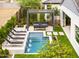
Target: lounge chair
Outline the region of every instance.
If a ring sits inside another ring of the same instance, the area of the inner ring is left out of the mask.
[[[10,35],[8,35],[10,38],[18,40],[16,39],[22,39],[23,41],[24,37],[13,37]]]
[[[22,47],[22,43],[21,45],[19,44],[20,45],[16,44],[12,44],[10,45],[4,45],[7,47]]]
[[[25,36],[27,34],[21,33],[17,33],[15,34],[15,33],[11,31],[12,34],[17,36]]]
[[[13,32],[14,31],[18,33],[25,33],[27,31],[18,31],[13,28]]]
[[[24,42],[18,41],[9,41],[7,38],[6,41],[12,44],[22,44]]]

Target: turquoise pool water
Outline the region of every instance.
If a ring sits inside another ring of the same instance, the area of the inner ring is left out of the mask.
[[[43,46],[44,48],[44,46],[48,41],[48,37],[44,37],[42,32],[30,32],[28,37],[28,41],[26,43],[25,53],[35,53],[39,52],[39,51]]]

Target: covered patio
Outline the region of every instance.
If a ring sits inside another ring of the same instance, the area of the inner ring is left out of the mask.
[[[50,27],[50,26],[53,27],[54,25],[54,11],[52,10],[47,10],[45,9],[41,10],[33,9],[29,9],[27,12],[27,21],[26,19],[27,26],[26,27],[29,32],[30,22],[30,14],[39,14],[43,13],[41,14],[50,13],[51,17],[51,25],[49,26],[48,23],[49,22],[35,22],[35,24],[33,24],[34,27],[43,28],[41,27],[45,28]],[[38,25],[40,26],[37,26]],[[33,28],[33,27],[32,26],[32,28]]]

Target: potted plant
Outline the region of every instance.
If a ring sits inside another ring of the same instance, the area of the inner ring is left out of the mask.
[[[56,25],[60,25],[60,11],[56,6],[54,9],[54,18],[55,22],[54,20],[55,24]]]

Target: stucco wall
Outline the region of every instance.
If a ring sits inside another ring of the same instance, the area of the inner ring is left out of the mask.
[[[70,30],[70,37],[69,40],[71,43],[77,54],[78,54],[79,57],[79,44],[77,42],[75,38],[75,25],[77,25],[79,27],[79,16],[76,15],[74,12],[72,12],[71,10],[62,5],[61,8],[61,10],[71,18],[71,30]],[[64,19],[61,19],[61,21]],[[62,21],[61,23],[63,23]],[[63,17],[60,17],[63,18]],[[62,15],[61,15],[62,16]],[[67,34],[66,35],[67,35]]]

